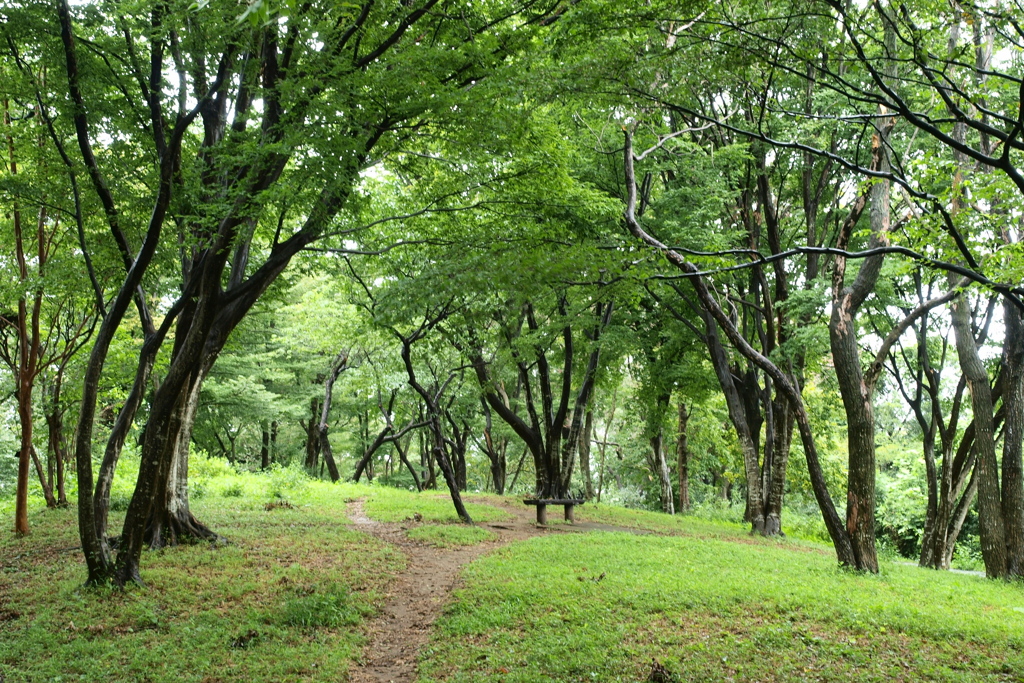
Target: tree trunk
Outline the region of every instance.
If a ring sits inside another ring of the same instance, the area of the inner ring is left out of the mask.
[[[419,476],[418,476],[415,468],[409,460],[406,449],[403,445],[400,439],[395,439],[394,445],[401,461],[406,467],[413,479],[416,491],[420,493],[423,489]]]
[[[264,471],[268,470],[270,466],[270,446],[271,438],[270,431],[266,422],[261,420],[261,449],[260,454],[261,470]]]
[[[49,404],[45,412],[45,419],[47,426],[48,454],[52,455],[53,460],[55,481],[57,492],[57,505],[63,507],[67,505],[65,464],[67,460],[67,451],[64,433],[64,410],[61,406],[61,391],[63,387],[63,366],[58,371],[49,392]]]
[[[677,468],[678,490],[678,505],[676,511],[680,514],[686,514],[691,508],[688,481],[688,467],[690,454],[688,447],[687,427],[689,418],[689,413],[681,396],[679,402],[677,436]]]
[[[783,535],[781,515],[786,484],[786,476],[795,420],[794,412],[786,398],[779,393],[773,403],[772,413],[775,426],[773,436],[771,467],[766,478],[765,528],[764,535],[769,536]]]
[[[307,470],[315,475],[319,460],[319,456],[321,445],[318,432],[319,419],[321,411],[321,405],[319,397],[311,397],[309,407],[309,421],[304,425],[306,433],[305,446],[305,458],[304,465]]]
[[[848,465],[846,526],[854,552],[856,568],[877,573],[878,565],[875,543],[875,479],[876,469],[872,388],[865,382],[860,357],[856,319],[860,306],[875,287],[883,264],[883,255],[876,255],[863,260],[854,280],[849,286],[845,282],[847,260],[845,256],[836,256],[832,282],[832,311],[829,327],[830,343],[835,370],[847,419]],[[870,188],[868,201],[871,236],[868,247],[872,248],[887,245],[890,226],[890,181],[878,178]],[[888,134],[892,124],[891,116],[880,120],[878,129],[872,139],[873,151],[872,167],[884,173],[889,172]],[[842,225],[836,247],[844,250],[848,247],[856,221],[849,219]],[[886,28],[887,41],[892,40],[891,27]],[[853,209],[851,218],[860,211]]]
[[[584,496],[587,501],[594,499],[595,495],[590,458],[592,437],[593,435],[593,412],[592,408],[588,408],[584,422],[583,431],[580,438],[579,447],[579,460],[581,473],[583,477],[584,489]]]
[[[1007,554],[1005,522],[1003,516],[995,450],[993,404],[988,374],[980,357],[972,329],[970,307],[965,296],[961,294],[952,302],[952,322],[955,333],[959,361],[970,392],[974,418],[974,446],[977,450],[978,507],[981,547],[987,575],[991,578],[1003,578],[1007,571]]]
[[[440,316],[432,323],[426,320],[420,330],[407,338],[395,333],[402,343],[401,355],[406,371],[409,385],[421,396],[429,422],[429,427],[434,439],[433,450],[449,490],[453,504],[460,519],[467,524],[473,524],[472,520],[461,498],[460,492],[451,463],[448,457],[441,418],[441,409],[437,402],[438,397],[425,389],[418,381],[411,358],[411,345],[420,338],[434,325],[441,320]]]
[[[324,381],[324,395],[322,403],[322,409],[319,416],[317,431],[319,446],[323,454],[332,482],[339,482],[340,476],[334,457],[328,434],[329,428],[329,416],[333,395],[333,386],[341,372],[346,369],[349,354],[348,350],[342,350],[335,358],[329,371]]]
[[[271,464],[276,461],[278,435],[279,425],[277,420],[272,420],[270,427],[270,462]]]
[[[754,437],[750,430],[747,408],[736,385],[727,352],[721,342],[718,331],[719,327],[711,313],[707,310],[703,311],[705,326],[705,343],[721,389],[725,398],[730,420],[736,433],[743,459],[746,488],[747,513],[746,520],[750,522],[752,532],[763,534],[765,530],[762,484],[758,450]]]
[[[491,479],[495,493],[499,495],[504,495],[507,472],[507,463],[506,459],[508,439],[502,438],[499,443],[494,438],[491,411],[485,398],[481,396],[480,400],[485,421],[483,434],[484,442],[483,448],[490,462]]]
[[[953,555],[958,537],[977,493],[978,487],[977,469],[974,468],[970,481],[954,513],[943,554],[941,568],[946,570],[950,568]]]
[[[658,434],[651,439],[651,443],[653,454],[653,461],[660,484],[662,511],[668,514],[674,514],[674,499],[672,487],[671,476],[665,455],[663,431],[659,430]]]
[[[1011,301],[1003,299],[1005,334],[1002,360],[1004,424],[1003,430],[1002,475],[1002,512],[1005,524],[1007,552],[1007,575],[1013,577],[1024,575],[1024,466],[1022,462],[1022,441],[1024,437],[1024,321],[1020,312]]]
[[[933,420],[923,438],[924,442],[923,447],[926,469],[927,502],[926,507],[926,517],[922,533],[921,552],[919,563],[921,567],[938,568],[941,555],[940,548],[944,548],[944,543],[948,522],[944,517],[940,519],[939,506],[938,477],[935,456],[935,425]]]
[[[174,436],[172,457],[162,500],[158,499],[153,508],[146,534],[146,541],[151,548],[177,545],[182,542],[201,540],[215,541],[221,538],[191,514],[188,477],[191,437],[205,373],[201,372],[199,376],[188,388],[183,400],[177,432]]]

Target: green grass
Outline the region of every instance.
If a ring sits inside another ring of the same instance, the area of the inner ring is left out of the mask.
[[[437,547],[444,548],[473,545],[484,542],[494,540],[498,536],[492,531],[474,526],[449,524],[445,525],[430,524],[411,529],[406,533],[410,539],[428,543]]]
[[[878,577],[840,571],[828,546],[793,539],[769,540],[751,537],[742,525],[589,504],[577,509],[577,519],[657,533],[554,534],[503,547],[468,566],[458,598],[447,610],[423,656],[421,682],[514,682],[647,681],[652,658],[666,665],[680,681],[867,681],[1024,682],[1024,586],[888,563]],[[382,521],[404,521],[418,512],[427,523],[412,529],[409,536],[445,546],[484,541],[491,531],[458,524],[447,495],[437,492],[418,494],[377,486],[310,482],[292,469],[247,476],[208,462],[199,466],[193,506],[198,517],[231,540],[227,546],[192,545],[145,553],[142,570],[147,587],[126,590],[84,589],[74,510],[47,510],[33,497],[31,508],[32,535],[19,539],[0,526],[0,679],[12,682],[70,681],[244,683],[344,681],[363,643],[363,622],[379,608],[383,587],[403,565],[403,557],[389,546],[353,529],[347,520],[347,503],[362,498],[367,514]],[[470,510],[476,521],[505,521],[518,499],[473,495]],[[0,515],[13,512],[0,501]]]
[[[424,681],[564,682],[568,681],[646,681],[654,658],[663,663],[682,680],[747,681],[1023,681],[1024,673],[1024,588],[968,576],[887,564],[879,576],[853,574],[837,569],[833,556],[785,544],[679,536],[638,536],[622,532],[537,538],[504,548],[468,567],[464,589],[444,617],[423,663]]]
[[[77,546],[75,510],[45,511],[33,506],[31,536],[16,539],[6,528],[0,533],[0,675],[6,681],[192,681],[196,683],[345,680],[351,661],[361,653],[361,620],[375,612],[382,586],[405,563],[399,553],[368,535],[349,529],[341,487],[304,481],[281,482],[291,474],[233,475],[215,482],[192,506],[198,517],[231,540],[227,546],[192,545],[145,553],[141,571],[148,586],[121,591],[83,588],[84,568]],[[265,510],[266,502],[281,501],[286,494],[291,506]],[[231,491],[240,481],[244,495],[218,495],[213,489]],[[111,529],[118,530],[120,520],[114,518]]]
[[[398,489],[379,486],[372,486],[364,496],[366,500],[364,509],[371,518],[386,522],[397,522],[413,519],[415,514],[420,514],[423,521],[448,523],[460,521],[448,494],[433,491],[416,494]],[[466,507],[474,522],[485,522],[512,520],[512,515],[489,504],[465,502]],[[487,500],[486,496],[473,498]]]

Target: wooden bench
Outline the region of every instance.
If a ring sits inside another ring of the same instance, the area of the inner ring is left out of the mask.
[[[564,508],[564,518],[566,522],[574,523],[574,506],[584,504],[585,499],[525,499],[523,504],[536,506],[537,512],[537,524],[542,525],[547,525],[547,518],[546,507],[549,505],[562,505]]]

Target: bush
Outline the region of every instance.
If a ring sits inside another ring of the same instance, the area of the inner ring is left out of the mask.
[[[220,494],[224,497],[242,497],[244,494],[244,487],[241,481],[234,481],[223,487]]]
[[[278,465],[274,465],[267,475],[268,479],[268,493],[272,498],[281,499],[285,498],[286,494],[300,491],[309,484],[309,476],[300,467],[282,467]]]
[[[624,487],[611,491],[606,492],[602,497],[602,501],[612,505],[618,505],[626,508],[648,510],[648,503],[644,492],[640,486],[625,486]]]
[[[210,456],[204,449],[196,449],[189,455],[189,476],[191,481],[207,481],[221,477],[234,475],[237,473],[234,467],[224,458]]]

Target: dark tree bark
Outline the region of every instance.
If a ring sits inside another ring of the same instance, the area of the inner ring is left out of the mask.
[[[783,372],[770,360],[755,350],[742,336],[709,290],[697,267],[677,252],[648,234],[635,219],[637,195],[631,132],[625,130],[624,167],[627,195],[624,219],[631,234],[666,257],[671,263],[689,278],[694,287],[701,305],[711,314],[737,350],[766,373],[785,394],[795,413],[795,419],[803,445],[812,487],[837,554],[837,558],[840,564],[852,567],[858,567],[850,538],[840,521],[825,482],[808,416],[800,394]]]
[[[310,473],[315,473],[318,466],[321,446],[318,431],[319,417],[322,409],[320,398],[315,396],[310,398],[308,420],[301,423],[305,432],[304,448],[305,454],[304,466]],[[323,381],[321,376],[318,381]]]
[[[680,398],[679,402],[676,451],[677,449],[677,456],[678,504],[675,511],[680,514],[684,514],[689,511],[691,506],[689,492],[689,472],[688,468],[690,455],[688,446],[687,429],[689,417],[689,413],[684,401]]]
[[[1005,299],[1003,307],[1005,334],[1002,362],[1002,375],[1004,379],[1003,400],[1004,417],[1002,463],[1002,511],[1005,524],[1007,551],[1007,575],[1013,577],[1024,576],[1024,466],[1022,462],[1022,441],[1024,437],[1024,319],[1021,312],[1010,302]]]
[[[417,422],[411,422],[401,429],[397,429],[393,423],[392,416],[395,402],[398,395],[398,390],[392,390],[388,404],[385,409],[381,401],[378,405],[386,423],[384,428],[373,441],[367,447],[360,459],[357,463],[353,477],[353,481],[358,482],[364,472],[368,473],[368,477],[372,480],[371,465],[373,456],[384,444],[391,443],[396,444],[410,432],[429,425],[429,420],[421,420]]]
[[[592,472],[592,467],[590,458],[593,435],[593,411],[592,407],[588,407],[579,446],[580,469],[583,476],[584,492],[584,497],[588,500],[594,499],[595,495]]]
[[[269,425],[263,420],[260,425],[261,429],[260,467],[262,471],[269,470],[271,463],[271,435]]]
[[[342,350],[335,358],[325,380],[321,414],[318,423],[318,439],[332,482],[336,482],[341,478],[334,457],[328,434],[329,426],[328,421],[333,395],[333,386],[338,377],[347,367],[349,354],[348,350]]]
[[[875,541],[875,441],[872,390],[865,381],[861,364],[856,319],[860,307],[877,283],[884,257],[880,254],[863,260],[854,281],[848,285],[845,281],[847,262],[846,256],[836,255],[832,283],[832,313],[829,325],[830,342],[835,370],[847,419],[848,460],[847,507],[846,524],[856,558],[857,568],[873,572],[879,571]],[[881,178],[870,187],[869,218],[871,234],[868,249],[887,245],[890,226],[890,181]],[[882,119],[872,139],[873,151],[872,168],[887,174],[890,168],[888,154],[888,134],[893,124],[892,117]],[[855,222],[846,221],[837,240],[837,249],[847,250]],[[886,34],[894,41],[890,29]]]
[[[489,458],[491,478],[494,490],[499,495],[504,495],[507,473],[507,452],[508,438],[494,439],[493,426],[490,409],[485,398],[481,397],[481,406],[485,421],[485,427],[483,433],[484,440],[481,449]]]
[[[402,358],[405,366],[409,384],[421,397],[426,414],[428,428],[433,438],[433,452],[447,485],[456,512],[461,520],[468,524],[473,524],[472,520],[461,498],[460,491],[448,451],[455,442],[445,436],[442,419],[442,410],[438,400],[447,383],[443,383],[435,393],[427,391],[418,380],[411,359],[411,348],[413,343],[421,339],[447,315],[447,310],[442,310],[434,318],[425,320],[418,330],[407,336],[394,332],[402,344]]]
[[[955,334],[959,361],[970,393],[974,417],[974,447],[977,451],[976,475],[978,482],[979,527],[982,553],[986,568],[986,574],[991,578],[1001,578],[1007,575],[1007,552],[1005,523],[1002,508],[995,450],[995,434],[992,393],[987,372],[979,355],[972,327],[970,307],[965,296],[960,294],[952,303],[952,323]]]
[[[758,448],[751,430],[750,412],[741,397],[741,393],[734,380],[733,369],[729,361],[728,355],[718,335],[718,324],[706,308],[703,312],[705,327],[705,343],[708,349],[712,365],[725,398],[729,416],[737,436],[743,458],[745,479],[747,487],[747,519],[755,533],[765,533],[762,481],[758,455]]]
[[[536,495],[542,498],[563,498],[570,495],[571,481],[587,406],[589,402],[600,359],[600,337],[611,321],[613,306],[602,302],[595,305],[598,324],[587,334],[593,346],[574,400],[572,394],[574,351],[572,328],[567,326],[562,329],[563,359],[560,388],[553,384],[546,351],[538,345],[533,348],[541,410],[537,410],[530,368],[524,359],[517,358],[519,375],[529,422],[518,414],[497,390],[479,348],[461,349],[467,353],[487,402],[497,415],[508,424],[527,446],[533,456],[536,476]],[[532,304],[526,304],[524,318],[531,331],[537,331],[539,327]],[[566,303],[563,297],[559,304],[560,313],[564,316]]]
[[[444,409],[444,417],[448,423],[451,436],[451,451],[456,483],[460,491],[465,491],[467,487],[467,473],[466,452],[470,433],[468,425],[463,421],[461,425],[454,417],[449,409]]]
[[[357,463],[353,476],[353,481],[358,482],[365,471],[367,471],[368,466],[373,456],[382,445],[388,442],[388,438],[391,433],[391,428],[387,425],[368,446]],[[372,474],[368,477],[372,480]]]
[[[668,514],[675,514],[671,476],[665,454],[663,430],[659,430],[657,434],[651,438],[651,463],[659,482],[662,511]]]

